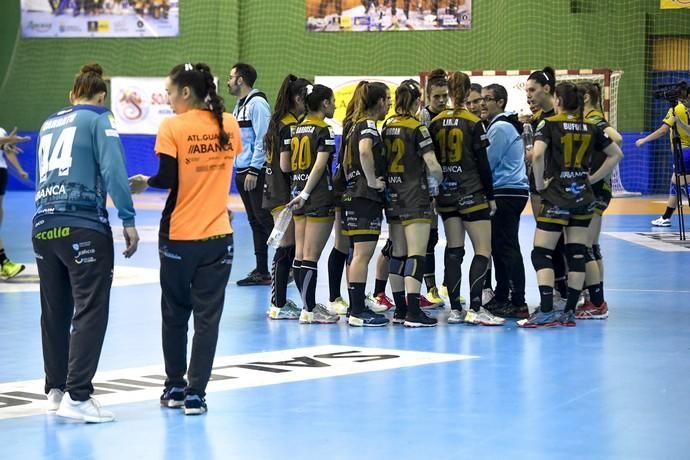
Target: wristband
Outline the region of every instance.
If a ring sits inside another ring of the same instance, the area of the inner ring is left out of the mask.
[[[306,191],[301,191],[298,196],[300,198],[304,200],[305,202],[310,197],[310,193],[304,192]]]

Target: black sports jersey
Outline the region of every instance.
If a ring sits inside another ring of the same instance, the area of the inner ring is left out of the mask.
[[[550,110],[545,112],[543,109],[540,109],[532,115],[530,122],[535,133],[541,121],[546,118],[551,117],[555,115],[555,111],[553,108]],[[534,174],[530,162],[526,161],[529,186],[530,193],[536,193],[536,190]]]
[[[595,151],[603,151],[612,141],[593,123],[586,121],[582,122],[573,114],[563,113],[540,121],[535,137],[535,141],[544,141],[547,145],[546,153],[544,157],[544,179],[551,179],[546,189],[541,192],[543,199],[554,205],[564,208],[578,208],[589,204],[595,199],[588,177],[592,157]]]
[[[603,113],[597,110],[592,110],[585,115],[585,120],[594,123],[602,132],[610,126],[603,114]],[[606,154],[601,151],[595,151],[590,163],[590,169],[592,173],[601,167],[606,158]],[[594,184],[595,191],[599,189],[608,189],[610,192],[611,182],[611,176],[609,175],[597,184]]]
[[[310,197],[305,204],[305,211],[311,209],[333,205],[333,200],[331,166],[332,158],[335,148],[335,142],[331,127],[324,121],[314,117],[308,116],[296,126],[295,131],[291,139],[291,163],[293,174],[293,193],[298,192],[304,189],[317,157],[318,152],[327,152],[329,156],[325,170],[313,190],[310,191]]]
[[[347,139],[345,154],[342,164],[343,171],[345,175],[346,185],[345,195],[354,198],[363,198],[379,202],[383,202],[383,197],[382,193],[368,186],[367,180],[362,167],[359,148],[359,142],[364,139],[371,139],[374,164],[374,171],[375,177],[381,177],[385,176],[386,164],[381,137],[376,125],[376,121],[364,118],[355,122]]]
[[[413,210],[429,207],[429,196],[423,155],[434,151],[433,141],[427,127],[412,116],[396,116],[387,119],[382,130],[382,134],[387,162],[387,208],[394,213],[406,210]]]
[[[484,128],[479,118],[463,108],[452,110],[447,110],[439,114],[431,123],[430,130],[437,159],[442,167],[444,178],[440,188],[437,200],[441,205],[454,204],[459,197],[470,195],[479,191],[484,191],[489,199],[493,199],[493,193],[491,173],[486,156],[486,149],[488,142]],[[488,179],[486,176],[488,168]]]
[[[272,209],[285,204],[290,201],[290,174],[283,173],[280,166],[280,160],[281,152],[291,150],[291,138],[298,122],[293,114],[289,113],[282,117],[279,123],[277,136],[273,144],[273,149],[266,152],[266,171],[263,195],[263,207],[267,209]]]

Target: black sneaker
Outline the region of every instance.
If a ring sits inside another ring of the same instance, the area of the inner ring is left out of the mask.
[[[428,316],[420,310],[416,313],[408,312],[405,318],[404,323],[404,327],[433,327],[437,325],[437,319]]]
[[[246,278],[237,281],[237,286],[244,286],[267,285],[271,285],[272,279],[270,274],[266,273],[260,273],[255,269],[248,274]]]
[[[184,392],[184,388],[180,387],[169,387],[164,389],[164,391],[160,398],[160,402],[161,406],[172,408],[179,408],[184,406],[185,395]]]
[[[184,409],[185,415],[199,415],[203,414],[207,412],[207,406],[205,402],[204,398],[196,394],[187,394],[184,399]]]
[[[407,313],[406,308],[405,310],[399,309],[401,308],[396,308],[394,312],[393,318],[392,321],[393,324],[404,324]]]

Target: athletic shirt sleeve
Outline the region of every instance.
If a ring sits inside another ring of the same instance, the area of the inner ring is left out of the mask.
[[[279,143],[278,150],[279,152],[290,151],[291,140],[293,131],[295,125],[284,125],[279,132]]]
[[[325,126],[327,127],[320,128],[317,140],[317,152],[325,152],[332,155],[335,151],[335,141],[333,132],[331,126]]]
[[[128,179],[124,158],[124,154],[119,135],[113,126],[111,112],[106,112],[95,119],[93,129],[96,159],[108,193],[118,211],[118,215],[122,222],[124,227],[131,227],[135,225],[135,212],[129,188]]]
[[[594,146],[596,151],[602,151],[612,143],[611,139],[609,137],[601,128],[595,127],[593,131],[594,142]]]
[[[546,120],[541,120],[538,125],[534,137],[534,141],[541,141],[546,143],[548,147],[551,143],[551,137],[549,134],[549,129],[550,123]]]
[[[177,159],[178,149],[173,132],[171,124],[172,118],[168,118],[163,120],[159,128],[156,138],[155,147],[155,151],[157,155],[164,154]]]
[[[432,139],[428,128],[424,125],[420,125],[415,131],[415,143],[417,147],[418,154],[420,157],[429,152],[434,152],[434,144]]]

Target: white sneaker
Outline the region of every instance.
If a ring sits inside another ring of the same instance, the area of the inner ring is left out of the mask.
[[[505,319],[494,315],[484,308],[484,307],[480,307],[480,310],[476,312],[473,310],[468,310],[465,316],[465,322],[471,324],[487,326],[503,326],[505,323]]]
[[[670,227],[671,225],[671,219],[667,219],[662,216],[660,216],[660,217],[656,219],[651,221],[652,226],[663,227]]]
[[[63,398],[56,413],[58,416],[74,420],[81,421],[88,423],[99,423],[110,422],[114,420],[114,414],[102,408],[98,402],[93,398],[83,401],[73,401],[69,393],[65,393]]]
[[[46,410],[49,412],[53,412],[57,411],[59,407],[64,395],[63,391],[59,389],[54,388],[49,391],[47,398],[47,403]]]
[[[490,288],[484,288],[482,292],[482,305],[486,305],[491,302],[494,298],[495,296],[494,291]]]
[[[555,289],[554,288],[553,295],[553,310],[556,311],[561,312],[565,310],[567,300],[566,298],[562,298],[559,292]]]
[[[348,308],[348,303],[341,297],[339,297],[332,302],[329,302],[327,306],[328,311],[333,314],[342,315],[346,315]]]
[[[464,322],[467,312],[466,310],[461,310],[451,309],[450,313],[447,319],[448,324],[459,324]]]
[[[302,310],[299,319],[299,323],[304,324],[332,324],[338,322],[340,317],[329,312],[324,305],[320,304],[316,304],[316,305],[311,313],[305,309]]]

